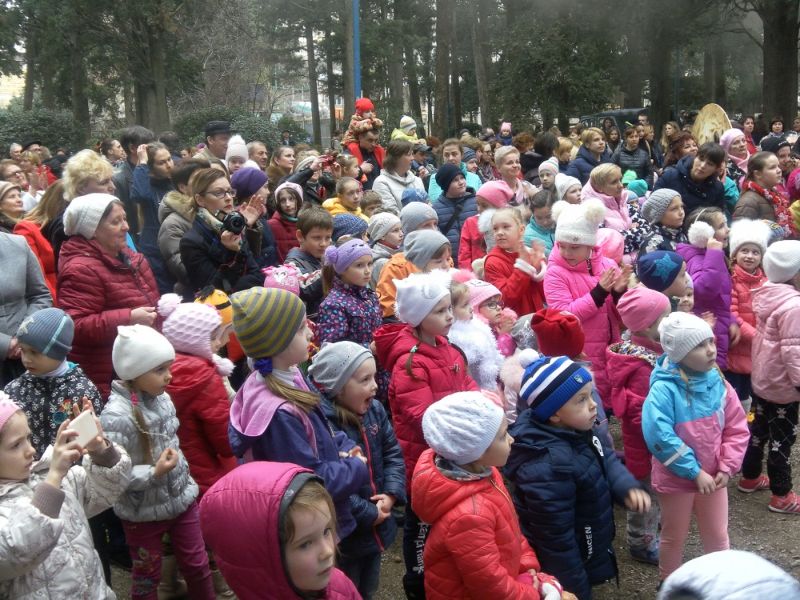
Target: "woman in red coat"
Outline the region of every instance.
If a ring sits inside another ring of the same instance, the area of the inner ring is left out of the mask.
[[[119,325],[141,324],[153,327],[157,325],[156,305],[160,297],[153,273],[144,256],[131,250],[127,245],[128,226],[123,204],[112,195],[95,193],[75,198],[68,206],[64,215],[65,232],[70,237],[61,248],[57,283],[60,307],[72,317],[75,327],[73,346],[69,359],[78,363],[107,400],[111,382],[115,378],[111,358],[113,344]]]

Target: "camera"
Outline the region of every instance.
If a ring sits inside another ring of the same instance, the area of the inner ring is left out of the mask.
[[[221,231],[229,231],[234,234],[238,235],[246,228],[246,219],[239,211],[232,211],[227,213],[222,220],[222,224]]]

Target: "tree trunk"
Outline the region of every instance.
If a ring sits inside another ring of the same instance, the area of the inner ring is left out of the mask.
[[[755,8],[763,23],[763,89],[764,109],[768,117],[780,116],[791,121],[797,110],[798,66],[798,56],[797,49],[800,0],[773,0],[756,3]]]
[[[491,51],[488,37],[484,33],[488,24],[489,8],[487,0],[479,0],[477,18],[471,19],[471,39],[473,48],[474,64],[478,101],[481,119],[481,123],[485,128],[493,123],[489,95],[488,57]]]
[[[151,126],[156,133],[169,130],[170,122],[167,101],[166,51],[164,41],[165,31],[160,27],[152,27],[150,31],[150,52],[152,79],[152,115]]]
[[[27,32],[28,33],[25,45],[25,62],[26,66],[25,81],[23,100],[23,110],[32,110],[36,77],[40,75],[37,69],[36,59],[35,61],[38,36],[37,25],[34,20],[35,16],[32,11],[28,11],[26,16],[28,24]]]
[[[461,98],[461,87],[459,77],[460,65],[460,61],[455,60],[451,74],[452,103],[453,105],[451,129],[455,132],[461,129],[463,121],[462,120],[462,116],[463,112]]]
[[[436,56],[434,78],[434,98],[435,108],[432,129],[433,134],[443,140],[447,135],[449,118],[449,84],[451,41],[450,34],[452,30],[452,17],[454,10],[454,0],[438,0],[436,11]]]
[[[725,50],[721,39],[712,50],[714,68],[713,95],[715,102],[725,107],[727,104],[726,83],[725,76],[726,60]]]
[[[135,123],[135,118],[134,95],[130,82],[127,78],[123,78],[123,97],[125,118],[125,122],[127,125],[131,125]]]
[[[90,115],[87,89],[88,83],[84,61],[81,37],[81,30],[77,23],[73,23],[69,30],[68,38],[70,75],[71,83],[71,101],[74,120],[82,126],[88,132],[90,125]]]
[[[651,37],[652,41],[648,58],[650,78],[649,95],[651,102],[649,113],[649,118],[656,131],[660,131],[662,124],[669,120],[671,106],[674,92],[671,80],[673,76],[672,67],[673,46],[670,41],[671,31],[654,22],[653,24],[654,30]],[[676,114],[680,107],[675,107]]]
[[[336,111],[336,91],[334,85],[335,78],[333,57],[334,51],[333,47],[334,43],[330,28],[326,28],[325,32],[326,48],[326,68],[327,90],[329,117],[329,133],[331,140],[334,136],[334,132],[337,130]]]
[[[409,111],[415,119],[422,117],[420,89],[419,86],[416,63],[416,57],[413,47],[408,39],[406,39],[404,52],[405,58],[404,64],[406,69],[406,78],[408,83],[409,99]],[[423,125],[420,119],[419,126]]]
[[[354,26],[351,0],[340,0],[343,4],[343,14],[345,22],[345,40],[346,40],[344,56],[342,67],[343,77],[343,97],[344,101],[343,112],[343,120],[345,124],[349,122],[349,118],[353,114],[355,101],[354,84]]]
[[[321,128],[320,119],[316,61],[313,37],[313,29],[310,22],[306,22],[305,27],[305,34],[309,88],[312,116],[313,145],[321,145]]]

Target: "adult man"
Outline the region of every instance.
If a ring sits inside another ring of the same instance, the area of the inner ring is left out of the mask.
[[[359,133],[356,138],[357,141],[347,144],[347,151],[358,159],[361,170],[366,176],[367,180],[362,187],[366,190],[372,189],[373,182],[377,178],[381,171],[385,154],[384,148],[378,144],[378,132],[375,128]]]
[[[253,141],[247,144],[247,147],[249,159],[256,163],[262,171],[266,171],[269,160],[269,153],[265,144],[259,141]]]
[[[120,161],[117,166],[112,179],[116,190],[116,196],[123,202],[131,235],[135,242],[140,231],[140,223],[138,206],[130,195],[134,169],[138,163],[137,149],[141,145],[155,141],[155,134],[150,130],[138,124],[124,129],[120,132],[119,140],[126,154],[126,160]]]
[[[281,136],[280,145],[287,146],[295,146],[295,141],[291,137],[289,130],[283,130]]]
[[[9,150],[9,155],[11,159],[15,161],[19,161],[22,152],[22,148],[21,144],[17,143],[11,143]]]
[[[28,151],[37,153],[37,154],[41,155],[41,141],[37,140],[31,140],[22,144],[22,152]]]
[[[195,156],[209,160],[220,160],[224,161],[232,133],[230,123],[225,121],[211,121],[206,124],[204,135],[205,134],[206,147]]]

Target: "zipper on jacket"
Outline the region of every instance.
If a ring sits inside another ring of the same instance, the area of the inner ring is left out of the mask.
[[[370,480],[370,487],[373,493],[372,496],[377,495],[378,492],[374,480],[372,465],[372,459],[370,449],[369,442],[366,436],[363,424],[359,424],[359,429],[363,441],[367,456],[367,464]],[[380,550],[382,553],[384,551],[384,547],[378,534],[377,530],[377,526],[373,525],[372,528],[373,535]],[[392,518],[391,513],[388,518]]]

